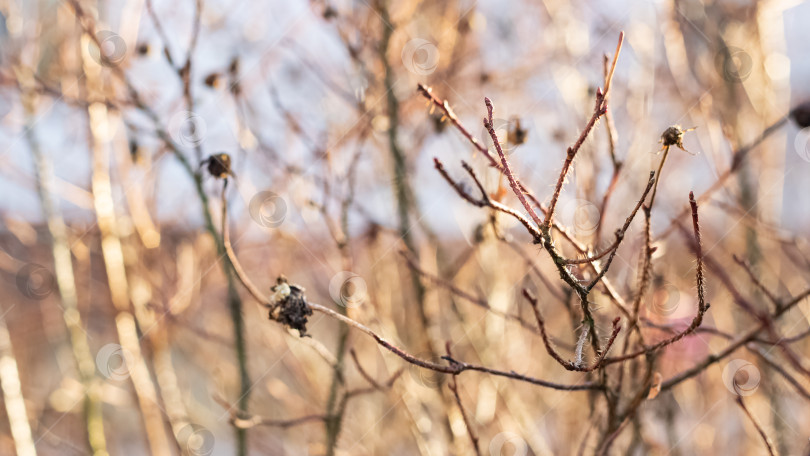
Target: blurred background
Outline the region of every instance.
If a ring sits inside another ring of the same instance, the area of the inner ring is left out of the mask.
[[[464,202],[434,169],[434,156],[460,181],[463,159],[477,171],[487,191],[517,208],[500,175],[445,116],[416,89],[422,83],[453,110],[473,138],[493,148],[482,123],[485,96],[494,101],[496,129],[519,179],[547,203],[567,152],[590,117],[621,30],[626,36],[610,91],[609,118],[601,120],[581,149],[563,188],[557,216],[577,240],[596,251],[610,243],[661,160],[659,137],[668,126],[696,127],[668,154],[651,223],[656,244],[653,285],[643,300],[644,316],[660,325],[687,323],[695,312],[694,257],[679,227],[692,228],[687,212],[689,190],[699,195],[724,179],[701,206],[704,248],[710,258],[707,324],[730,334],[742,333],[755,321],[736,306],[738,292],[763,310],[768,304],[732,255],[746,259],[764,285],[780,296],[798,295],[809,283],[810,131],[785,118],[792,107],[810,99],[810,43],[807,39],[810,3],[798,1],[424,1],[0,0],[0,367],[5,413],[0,414],[0,454],[469,454],[473,451],[461,411],[448,388],[449,378],[408,365],[366,336],[317,313],[310,318],[306,338],[274,322],[230,274],[221,246],[223,180],[207,173],[204,160],[212,154],[229,153],[233,172],[226,193],[231,240],[247,274],[267,295],[280,274],[304,289],[308,299],[349,315],[416,356],[439,361],[449,343],[456,358],[568,384],[586,380],[586,374],[565,371],[548,356],[538,335],[521,324],[535,318],[520,294],[524,287],[536,293],[560,352],[571,358],[580,318],[554,265],[517,222]],[[772,367],[785,365],[781,350],[741,348],[698,376],[646,402],[612,448],[618,454],[763,454],[765,449],[755,427],[741,412],[726,378],[745,371],[748,406],[783,454],[808,454],[810,439],[806,372],[797,372],[798,388]],[[598,446],[605,401],[585,392],[561,392],[473,372],[457,377],[459,395],[485,454],[592,454]],[[657,364],[666,379],[728,344],[723,337],[701,332],[668,349]],[[624,299],[633,297],[644,223],[635,220],[607,276]],[[804,302],[779,321],[778,332],[787,337],[807,331],[810,307]],[[607,334],[616,313],[600,290],[592,296],[600,333]],[[732,168],[733,152],[754,144],[744,162]],[[790,345],[800,354],[810,348],[803,338]],[[726,287],[715,279],[718,270],[727,276]]]

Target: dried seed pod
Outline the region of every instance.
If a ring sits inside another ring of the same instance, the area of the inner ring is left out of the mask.
[[[231,169],[231,161],[230,156],[226,153],[220,153],[209,156],[200,165],[207,165],[208,172],[213,176],[217,178],[225,178],[229,176],[235,176]]]
[[[270,311],[270,318],[292,329],[298,330],[300,336],[303,337],[307,336],[306,329],[307,317],[314,313],[307,303],[304,293],[304,288],[289,283],[287,279],[283,275],[277,278],[277,284],[270,289],[274,292],[271,298],[272,302],[275,307]]]
[[[663,143],[664,147],[676,146],[682,150],[688,152],[683,145],[683,141],[684,133],[695,129],[695,127],[687,129],[683,129],[680,125],[676,124],[667,128],[662,134],[659,142]]]
[[[792,118],[800,128],[805,128],[810,127],[810,100],[797,106],[792,110],[790,114]]]

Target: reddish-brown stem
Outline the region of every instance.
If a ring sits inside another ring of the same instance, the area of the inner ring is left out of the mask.
[[[548,208],[543,226],[547,229],[552,225],[555,210],[561,191],[562,187],[571,165],[579,150],[598,120],[607,112],[607,101],[611,84],[620,52],[622,47],[624,36],[624,32],[620,32],[619,39],[611,67],[607,75],[604,90],[598,88],[596,92],[596,99],[593,113],[574,144],[567,149],[567,153]]]
[[[611,364],[631,359],[646,354],[651,354],[668,346],[680,340],[684,337],[692,333],[701,325],[704,316],[710,305],[705,302],[705,283],[701,234],[699,225],[698,208],[693,192],[690,192],[690,203],[692,210],[692,215],[695,243],[695,247],[697,260],[696,279],[698,299],[698,304],[697,313],[689,326],[682,331],[671,337],[645,348],[632,353],[612,358],[607,358],[603,364]]]
[[[531,218],[538,227],[543,226],[543,223],[535,211],[526,198],[523,188],[519,183],[513,172],[503,151],[493,125],[493,106],[489,98],[485,98],[485,102],[487,109],[487,117],[483,122],[494,144],[496,150],[501,162],[503,172],[507,178],[513,191]]]
[[[662,383],[662,390],[668,389],[698,374],[710,365],[726,357],[745,344],[754,340],[765,327],[767,323],[763,322],[735,339],[725,348],[721,352],[709,355],[703,360],[691,368],[674,376]],[[776,319],[791,309],[810,296],[810,289],[807,289],[775,311],[768,318],[772,320]]]
[[[464,407],[460,397],[457,380],[457,376],[453,375],[451,382],[447,385],[453,394],[463,419],[467,432],[476,455],[480,456],[481,452],[479,446],[479,438],[475,433],[471,421],[467,412]],[[449,341],[446,345],[447,356],[452,357]]]
[[[621,329],[620,318],[616,317],[612,322],[613,329],[611,334],[604,349],[590,366],[583,366],[576,362],[565,360],[557,353],[548,337],[545,327],[545,322],[539,310],[538,304],[536,299],[528,290],[524,289],[523,292],[524,297],[528,300],[531,305],[535,315],[543,342],[549,355],[567,370],[571,371],[586,372],[590,372],[600,368],[603,364],[604,359],[615,341],[616,338]]]
[[[641,197],[634,208],[631,213],[626,219],[624,224],[620,229],[615,232],[616,236],[615,247],[611,252],[601,271],[591,282],[586,288],[587,291],[591,291],[602,278],[605,275],[617,253],[619,246],[624,238],[626,232],[646,198],[656,180],[654,173],[651,172],[647,185]]]

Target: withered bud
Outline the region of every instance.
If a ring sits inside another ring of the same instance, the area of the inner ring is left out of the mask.
[[[695,129],[696,127],[684,129],[679,125],[676,124],[667,128],[662,134],[659,142],[663,143],[664,148],[672,146],[676,146],[682,150],[691,153],[684,148],[683,141],[684,133]]]
[[[664,146],[670,146],[675,145],[681,148],[683,148],[682,144],[684,132],[680,125],[674,125],[669,127],[665,130],[661,136],[661,141]]]
[[[218,153],[210,156],[203,161],[200,166],[207,165],[208,172],[213,176],[217,178],[224,178],[234,175],[231,169],[231,157],[226,153]]]
[[[307,336],[306,329],[308,317],[314,313],[307,303],[303,288],[294,284],[290,284],[284,275],[277,277],[277,284],[270,289],[274,292],[271,298],[274,307],[270,312],[270,318],[290,328],[298,331],[301,337]]]

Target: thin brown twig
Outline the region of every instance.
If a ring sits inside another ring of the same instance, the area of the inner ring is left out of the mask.
[[[779,342],[763,340],[759,338],[753,338],[751,342],[745,345],[746,349],[757,356],[781,375],[793,386],[800,395],[810,400],[810,393],[783,367],[781,362],[772,358],[769,352],[764,351],[760,345],[775,345]],[[734,336],[728,333],[713,327],[702,326],[695,331],[719,336],[727,340],[733,340]],[[673,333],[678,332],[669,325],[662,325],[647,321],[646,324],[651,327]]]
[[[705,302],[705,283],[701,233],[700,232],[698,213],[698,207],[693,192],[690,192],[690,203],[692,210],[693,227],[695,239],[697,262],[696,275],[696,279],[698,298],[698,306],[696,314],[689,326],[682,331],[671,337],[633,353],[606,359],[604,364],[611,364],[631,359],[646,354],[651,354],[668,346],[680,340],[693,332],[701,325],[704,316],[711,304]]]
[[[709,355],[691,368],[676,375],[667,380],[662,383],[662,390],[669,389],[686,380],[702,372],[706,367],[723,359],[745,344],[754,340],[765,327],[766,323],[763,322],[752,328],[735,339],[725,348],[718,353]],[[810,297],[810,289],[807,289],[786,303],[779,309],[773,312],[768,318],[774,320],[781,316],[804,300]]]
[[[620,318],[616,317],[612,322],[613,329],[603,351],[597,355],[597,359],[589,366],[584,366],[579,362],[565,360],[557,353],[549,339],[548,335],[545,328],[545,322],[539,309],[537,299],[527,290],[523,288],[523,295],[530,303],[535,315],[543,342],[549,355],[567,370],[571,371],[586,372],[590,372],[600,368],[602,366],[606,356],[615,341],[616,338],[621,329]]]
[[[514,315],[494,308],[483,298],[477,297],[466,291],[458,287],[448,280],[443,279],[420,268],[413,257],[406,250],[401,250],[400,253],[405,259],[409,267],[427,280],[447,290],[452,294],[475,305],[507,320],[515,322],[525,329],[539,335],[539,332],[536,327],[518,315]]]
[[[750,264],[736,255],[733,256],[734,261],[744,269],[752,282],[771,302],[774,306],[778,308],[781,304],[779,299],[765,286],[753,271]]]
[[[489,134],[494,144],[494,146],[501,162],[503,172],[507,178],[513,191],[533,221],[538,227],[543,226],[543,223],[527,200],[521,185],[519,185],[518,181],[514,174],[502,149],[498,138],[494,128],[493,119],[493,106],[489,98],[485,98],[485,104],[487,108],[487,118],[484,119],[483,123]]]
[[[646,198],[656,180],[655,175],[651,171],[647,186],[641,197],[634,208],[631,213],[626,219],[624,225],[615,233],[616,237],[615,246],[611,252],[601,271],[591,282],[586,288],[587,292],[595,287],[606,273],[616,255],[621,242],[624,238],[626,232]]]
[[[774,446],[773,442],[764,430],[758,419],[753,415],[745,404],[741,395],[736,396],[736,402],[754,426],[761,437],[768,451],[771,456],[777,456],[778,452]]]
[[[460,397],[457,380],[457,376],[453,374],[451,382],[447,385],[453,394],[463,419],[467,432],[476,455],[481,456],[481,452],[479,446],[479,438],[475,433],[469,416],[464,407]],[[447,342],[446,349],[448,357],[452,357],[452,355],[449,342]]]
[[[580,148],[597,122],[607,111],[607,101],[611,84],[620,52],[622,47],[624,36],[624,32],[620,32],[619,38],[611,67],[606,78],[604,90],[598,88],[596,92],[596,99],[593,114],[573,145],[567,149],[567,154],[548,207],[543,225],[546,228],[550,227],[553,221],[553,217],[563,184],[566,178],[569,169]]]
[[[613,443],[616,439],[626,427],[631,420],[628,415],[622,422],[616,430],[611,433],[603,443],[596,453],[597,455],[602,456],[607,455],[609,450]]]
[[[447,100],[443,101],[434,96],[430,88],[420,84],[419,91],[427,100],[431,107],[437,107],[445,113],[444,118],[450,118],[453,124],[480,152],[486,156],[492,166],[502,171],[502,166],[483,145],[472,137],[459,121]],[[617,306],[624,315],[631,317],[623,299],[616,291],[608,279],[603,275],[601,280],[605,292],[613,304]],[[559,233],[581,255],[586,255],[588,249],[573,237],[564,226],[552,221],[551,227]],[[564,268],[560,268],[565,259],[552,248],[550,254],[558,266],[558,270],[568,285],[576,288],[576,282]],[[513,209],[502,206],[495,205],[495,209],[500,210],[517,218],[536,237],[533,226],[527,218]],[[518,182],[519,187],[528,200],[544,214],[548,214],[548,210],[531,191]],[[480,207],[481,200],[470,197],[466,192],[460,193],[463,198]],[[586,266],[598,275],[601,271],[600,267],[593,262],[588,262]],[[458,191],[464,188],[452,181],[451,185]],[[449,181],[451,181],[445,172],[441,174]],[[536,243],[543,244],[542,240],[535,239]],[[549,243],[552,241],[549,234]]]
[[[374,387],[374,389],[380,390],[384,390],[390,388],[395,381],[404,372],[403,369],[399,369],[387,380],[385,384],[381,384],[372,377],[362,366],[358,358],[354,349],[351,349],[350,352],[356,367],[363,378]]]
[[[502,212],[515,218],[522,224],[533,237],[536,240],[541,238],[542,234],[534,223],[518,211],[492,199],[487,194],[474,171],[466,162],[462,161],[462,165],[476,184],[482,194],[480,199],[475,198],[469,194],[462,184],[453,180],[447,172],[443,164],[438,158],[434,158],[434,163],[435,167],[440,174],[463,199],[478,207],[487,207]]]
[[[604,115],[605,121],[605,125],[608,138],[609,153],[613,170],[611,179],[603,197],[600,212],[606,213],[609,201],[618,183],[620,174],[623,167],[623,162],[617,159],[616,154],[617,137],[618,137],[612,115],[609,106]],[[609,64],[610,59],[606,53],[603,60],[603,71],[606,84],[610,69]],[[599,223],[594,238],[597,244],[601,238],[601,230],[603,225]]]

